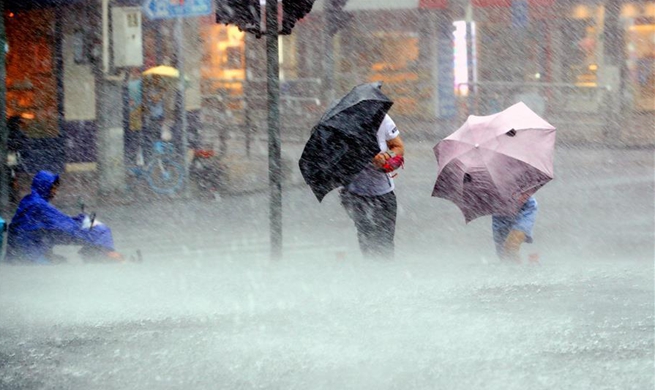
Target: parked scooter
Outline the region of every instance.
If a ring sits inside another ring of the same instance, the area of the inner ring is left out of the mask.
[[[189,168],[189,178],[196,188],[196,193],[199,198],[216,198],[224,191],[225,169],[224,164],[214,151],[209,149],[195,149]]]
[[[113,240],[110,228],[96,219],[96,213],[94,212],[87,214],[85,205],[81,198],[78,198],[78,203],[81,209],[81,214],[73,218],[80,223],[83,230],[87,230],[90,238],[100,247],[113,247]],[[143,262],[142,251],[138,248],[135,255],[131,255],[127,258],[115,259],[110,256],[108,258],[105,250],[95,248],[90,246],[86,246],[78,251],[84,262],[91,262],[119,260],[125,260],[133,262]]]

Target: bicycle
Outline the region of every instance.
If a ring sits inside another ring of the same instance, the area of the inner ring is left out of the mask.
[[[153,153],[152,160],[143,168],[137,166],[130,169],[131,173],[138,178],[145,179],[152,191],[161,195],[169,195],[174,194],[184,188],[185,182],[185,172],[184,168],[176,159],[175,147],[173,143],[161,141],[156,141],[153,146]]]

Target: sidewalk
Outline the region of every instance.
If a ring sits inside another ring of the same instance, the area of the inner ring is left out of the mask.
[[[224,159],[227,169],[225,180],[225,186],[222,196],[232,196],[251,193],[266,193],[269,189],[268,160],[268,148],[266,139],[254,139],[251,145],[249,157],[246,153],[244,139],[234,138],[228,141],[227,153]],[[183,194],[168,196],[157,195],[151,192],[144,181],[137,181],[133,178],[128,177],[128,188],[124,194],[119,194],[100,196],[98,192],[97,173],[93,171],[85,172],[67,172],[61,174],[62,182],[56,203],[61,206],[76,207],[80,199],[90,206],[98,204],[116,205],[147,201],[167,201],[184,198]],[[626,148],[573,145],[558,142],[558,158],[571,159],[576,161],[573,165],[588,169],[604,159],[602,151],[606,151],[611,154],[624,150],[629,154],[630,147]],[[282,141],[283,188],[305,185],[297,164],[304,146],[303,142]],[[430,149],[440,138],[436,135],[431,139],[406,137],[405,141],[408,150],[423,150],[420,158],[433,159]],[[20,181],[22,195],[29,191],[31,176],[23,176]],[[194,197],[198,194],[193,187],[189,196]],[[646,149],[654,147],[644,146]]]
[[[145,201],[168,201],[178,199],[183,199],[187,196],[198,197],[197,189],[191,184],[189,194],[180,193],[172,195],[158,195],[149,190],[148,185],[144,179],[139,179],[127,174],[126,179],[127,188],[124,193],[117,193],[101,196],[99,190],[97,171],[60,172],[61,182],[56,202],[59,206],[76,207],[81,201],[90,206],[101,204],[114,205],[128,204]],[[250,155],[246,154],[244,140],[235,138],[228,141],[227,153],[223,158],[226,167],[224,187],[221,196],[232,196],[251,193],[264,192],[269,191],[268,156],[268,147],[265,139],[256,139],[252,140]],[[292,186],[304,183],[299,171],[296,167],[301,154],[303,145],[293,142],[282,142],[282,161],[283,187]],[[30,191],[32,175],[23,174],[19,175],[20,199]]]

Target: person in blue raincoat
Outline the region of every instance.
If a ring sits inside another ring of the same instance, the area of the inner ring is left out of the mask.
[[[57,192],[59,181],[59,176],[51,172],[45,171],[39,171],[32,180],[31,193],[24,197],[19,204],[16,212],[10,223],[7,238],[7,261],[14,263],[26,263],[49,264],[61,261],[61,256],[53,254],[53,246],[58,245],[83,245],[80,254],[87,260],[95,259],[122,260],[122,255],[115,251],[111,230],[106,226],[101,224],[91,227],[85,225],[85,218],[89,218],[83,214],[74,217],[68,216],[49,203]]]

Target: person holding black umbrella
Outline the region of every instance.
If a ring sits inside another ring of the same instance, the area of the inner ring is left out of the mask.
[[[313,129],[299,162],[300,170],[306,182],[320,203],[328,193],[337,188],[341,188],[341,202],[356,225],[361,252],[367,257],[393,258],[396,214],[396,202],[393,180],[389,174],[403,164],[404,146],[395,123],[387,114],[393,103],[381,90],[382,82],[373,82],[356,86],[345,96],[331,105]]]
[[[377,131],[377,137],[381,151],[373,156],[370,163],[355,177],[353,181],[341,189],[340,194],[342,204],[350,217],[355,222],[360,249],[365,257],[390,260],[394,258],[395,246],[394,242],[397,207],[396,197],[394,192],[395,186],[391,173],[403,163],[404,147],[398,128],[389,115],[385,115]]]

